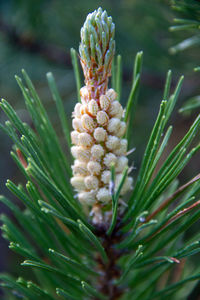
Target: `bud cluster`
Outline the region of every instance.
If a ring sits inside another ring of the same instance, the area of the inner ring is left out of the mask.
[[[122,121],[123,113],[123,109],[117,98],[116,92],[112,89],[108,89],[108,81],[111,74],[111,66],[115,51],[115,42],[114,38],[115,26],[107,12],[100,8],[87,16],[81,31],[81,42],[79,47],[80,61],[82,66],[85,79],[85,86],[80,89],[81,103],[76,104],[73,115],[73,120],[72,125],[74,130],[71,134],[72,146],[71,151],[74,158],[73,173],[71,180],[72,185],[78,193],[78,198],[84,207],[93,217],[93,223],[99,224],[110,218],[111,208],[112,193],[115,192],[122,178],[122,173],[128,164],[127,153],[127,140],[123,138],[126,130],[126,123]],[[127,177],[121,190],[121,196],[131,189],[132,185],[132,177]],[[111,182],[111,165],[115,166],[116,175],[115,182]]]
[[[120,182],[124,168],[128,165],[128,160],[126,156],[127,152],[127,140],[123,137],[126,130],[126,124],[121,120],[123,116],[123,109],[120,103],[116,100],[117,96],[116,92],[112,89],[107,90],[105,94],[100,96],[99,100],[89,98],[87,86],[80,89],[81,103],[77,103],[74,110],[72,123],[74,131],[71,132],[71,139],[73,145],[71,149],[72,154],[75,159],[73,167],[73,176],[71,179],[71,184],[78,192],[78,198],[84,207],[91,207],[95,208],[93,211],[94,216],[93,221],[97,223],[101,222],[101,214],[96,214],[97,207],[101,208],[110,206],[111,202],[111,195],[109,188],[111,177],[111,173],[110,168],[113,163],[116,171],[116,177],[114,185],[116,190]],[[123,195],[132,188],[132,177],[127,177],[121,191],[121,195]]]

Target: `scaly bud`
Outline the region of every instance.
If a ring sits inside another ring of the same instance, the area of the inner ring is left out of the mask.
[[[97,198],[99,201],[105,203],[103,204],[107,203],[106,204],[111,200],[111,196],[108,189],[104,188],[100,188],[97,194]]]
[[[102,146],[100,145],[96,145],[92,146],[91,150],[92,158],[96,160],[99,160],[104,154],[104,150]]]
[[[77,145],[78,145],[79,141],[79,132],[77,131],[72,131],[71,134],[71,138],[72,144]]]
[[[94,134],[94,138],[95,138],[97,142],[101,142],[105,141],[107,137],[107,133],[106,130],[100,127],[99,127],[95,129]]]
[[[87,167],[88,171],[93,175],[99,175],[101,171],[101,167],[100,163],[99,163],[95,161],[90,161],[89,163],[88,161]]]
[[[81,123],[83,128],[88,131],[91,132],[93,131],[95,127],[95,123],[93,119],[87,114],[84,114],[81,118]]]
[[[111,102],[109,98],[105,95],[101,95],[100,100],[100,106],[102,110],[107,111],[110,105],[110,101]]]
[[[83,176],[75,176],[77,177],[72,177],[70,181],[73,187],[78,190],[84,190],[86,186],[85,187],[84,178]]]
[[[97,121],[99,125],[103,126],[107,125],[107,124],[109,120],[109,118],[106,112],[102,111],[99,111],[97,114]]]
[[[111,71],[111,66],[115,51],[115,43],[114,38],[115,26],[113,22],[111,17],[108,17],[106,12],[99,8],[99,9],[88,15],[84,24],[81,30],[81,42],[79,47],[79,51],[80,55],[82,68],[84,73],[86,86],[88,90],[89,94],[89,99],[99,99],[100,95],[105,94],[107,87],[108,81]]]
[[[87,189],[92,190],[93,190],[97,189],[99,185],[99,181],[97,177],[95,176],[91,176],[93,175],[85,177],[85,179],[84,183]]]
[[[89,100],[88,107],[88,111],[92,116],[96,116],[98,111],[99,111],[99,107],[97,103],[93,98],[90,102]]]
[[[93,140],[90,134],[85,132],[84,133],[80,133],[78,137],[78,141],[81,146],[89,147],[93,144]]]

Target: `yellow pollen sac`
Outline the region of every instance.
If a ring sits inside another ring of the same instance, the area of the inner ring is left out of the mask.
[[[110,89],[106,92],[106,96],[110,99],[111,102],[117,99],[117,93],[113,90],[115,89]]]
[[[77,131],[72,131],[71,134],[71,138],[72,144],[77,145],[78,145],[79,141],[79,134],[81,134]]]
[[[71,153],[74,158],[77,158],[77,152],[78,146],[72,146],[71,149]]]
[[[101,158],[104,154],[104,150],[102,146],[100,145],[94,145],[93,147],[92,145],[91,152],[92,158],[97,160]]]
[[[99,127],[95,129],[94,132],[94,138],[95,138],[97,142],[101,142],[105,141],[107,137],[107,133],[106,130],[100,127]]]
[[[78,175],[86,176],[88,173],[87,167],[87,163],[83,162],[78,161],[80,160],[75,160],[74,165],[75,166],[72,166],[73,173],[75,176]]]
[[[83,103],[87,102],[88,98],[89,100],[89,95],[88,90],[86,86],[85,86],[80,89],[80,93],[81,99]]]
[[[74,116],[80,118],[81,116],[80,110],[82,105],[81,103],[77,103],[75,106],[74,111]]]
[[[109,168],[111,167],[111,164],[116,164],[117,160],[117,157],[112,153],[107,153],[104,158],[104,160],[103,160],[105,165]]]
[[[126,123],[122,121],[121,121],[119,129],[117,133],[116,134],[117,137],[123,137],[126,131]]]
[[[123,156],[122,156],[118,158],[117,161],[115,168],[115,171],[118,172],[123,172],[124,168],[128,165],[128,161],[127,157]]]
[[[99,111],[97,114],[97,121],[99,125],[103,126],[107,125],[109,118],[106,112],[102,111]]]
[[[123,195],[132,189],[133,181],[132,177],[127,177],[125,180],[125,181],[121,190],[120,195]],[[115,189],[116,191],[119,185],[123,175],[122,174],[118,174],[116,177],[115,182]]]
[[[82,190],[85,189],[84,177],[82,176],[74,176],[76,177],[72,177],[70,181],[73,187],[78,190]]]
[[[99,185],[99,181],[97,177],[95,176],[91,176],[93,175],[85,177],[84,184],[85,185],[87,189],[92,190],[93,190],[97,189]]]
[[[117,146],[118,148],[120,144],[120,140],[115,136],[113,136],[109,135],[107,140],[106,142],[106,146],[109,150],[113,150],[117,148]]]
[[[86,204],[89,205],[93,205],[91,204],[95,203],[96,199],[96,192],[92,190],[92,191],[87,192],[85,191],[82,192],[78,194],[79,201],[84,205]]]
[[[99,175],[101,171],[101,165],[97,162],[93,161],[89,161],[91,162],[88,162],[87,167],[88,171],[93,175]]]
[[[109,132],[114,134],[117,133],[118,129],[119,131],[120,125],[120,120],[117,118],[111,118],[108,123],[108,124],[107,128]]]
[[[110,105],[110,99],[105,95],[101,95],[100,98],[100,106],[102,110],[107,111]]]
[[[98,191],[96,196],[99,201],[105,204],[106,204],[111,201],[111,196],[108,189],[106,188],[100,188],[99,191]]]
[[[121,141],[120,139],[120,146],[114,151],[116,155],[126,155],[127,151],[127,148],[128,144],[126,139],[122,139]]]
[[[94,121],[88,114],[84,114],[81,118],[82,127],[88,131],[92,132],[96,126]]]
[[[88,162],[90,159],[90,152],[89,150],[84,148],[81,146],[77,146],[77,149],[75,150],[76,152],[76,156],[74,157],[81,161],[86,162]]]
[[[105,172],[104,170],[101,176],[101,181],[105,184],[109,184],[111,179],[111,172],[109,170],[105,170]]]
[[[96,116],[98,111],[99,111],[99,107],[97,103],[93,98],[90,102],[89,100],[88,107],[88,111],[92,116]]]
[[[118,101],[113,101],[115,102],[112,102],[110,107],[108,111],[109,115],[112,117],[116,117],[120,119],[121,119],[121,118],[123,114],[123,109],[121,105]]]
[[[85,132],[84,133],[80,133],[78,137],[79,144],[82,146],[89,147],[93,144],[93,140],[90,134],[89,134]]]
[[[81,120],[77,118],[74,118],[72,122],[72,127],[79,132],[83,132],[84,131]]]
[[[122,193],[124,194],[133,189],[133,178],[131,177],[127,177],[123,186],[121,192]]]

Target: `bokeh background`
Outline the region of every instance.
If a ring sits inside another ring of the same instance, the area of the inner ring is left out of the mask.
[[[112,16],[116,26],[116,35],[117,53],[123,56],[123,85],[122,100],[124,104],[130,90],[134,57],[137,51],[143,50],[144,56],[142,78],[137,110],[133,127],[133,144],[136,150],[133,156],[136,168],[136,172],[141,160],[142,154],[162,98],[163,89],[166,73],[169,68],[173,71],[173,81],[171,85],[175,86],[179,76],[185,74],[184,84],[176,110],[180,108],[187,99],[200,94],[200,73],[194,73],[193,68],[198,64],[200,57],[199,48],[195,47],[172,55],[168,49],[188,36],[188,32],[179,32],[173,33],[168,30],[173,21],[174,12],[170,9],[170,0],[76,0],[0,0],[0,95],[11,103],[23,120],[31,124],[29,116],[26,111],[22,96],[14,78],[15,73],[20,75],[20,71],[23,67],[32,79],[43,101],[53,123],[62,141],[54,105],[47,86],[46,73],[51,70],[54,75],[66,109],[66,115],[69,121],[76,99],[76,90],[70,55],[70,47],[78,49],[80,37],[80,29],[87,14],[100,6],[108,11],[108,14]],[[12,161],[10,154],[12,143],[4,133],[0,131],[0,193],[11,197],[5,187],[6,178],[10,178],[15,182],[23,182],[23,178]],[[182,115],[175,111],[170,122],[174,125],[174,132],[167,151],[181,138],[197,113],[197,111]],[[22,260],[8,250],[6,241],[0,238],[0,271],[11,271],[17,274],[21,272],[16,265]],[[180,177],[180,183],[185,182],[198,173],[199,167],[199,161],[196,156]],[[4,122],[7,117],[0,111],[0,123]],[[9,213],[4,206],[0,206],[1,213]]]

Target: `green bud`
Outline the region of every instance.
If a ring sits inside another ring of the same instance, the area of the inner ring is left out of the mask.
[[[81,59],[84,63],[84,67],[91,68],[91,63],[94,62],[95,67],[97,69],[103,65],[103,66],[106,71],[110,67],[110,63],[114,55],[115,49],[114,44],[114,36],[115,26],[113,22],[111,17],[108,17],[107,12],[102,10],[102,8],[98,9],[88,15],[84,24],[81,30],[81,41],[79,49]]]

